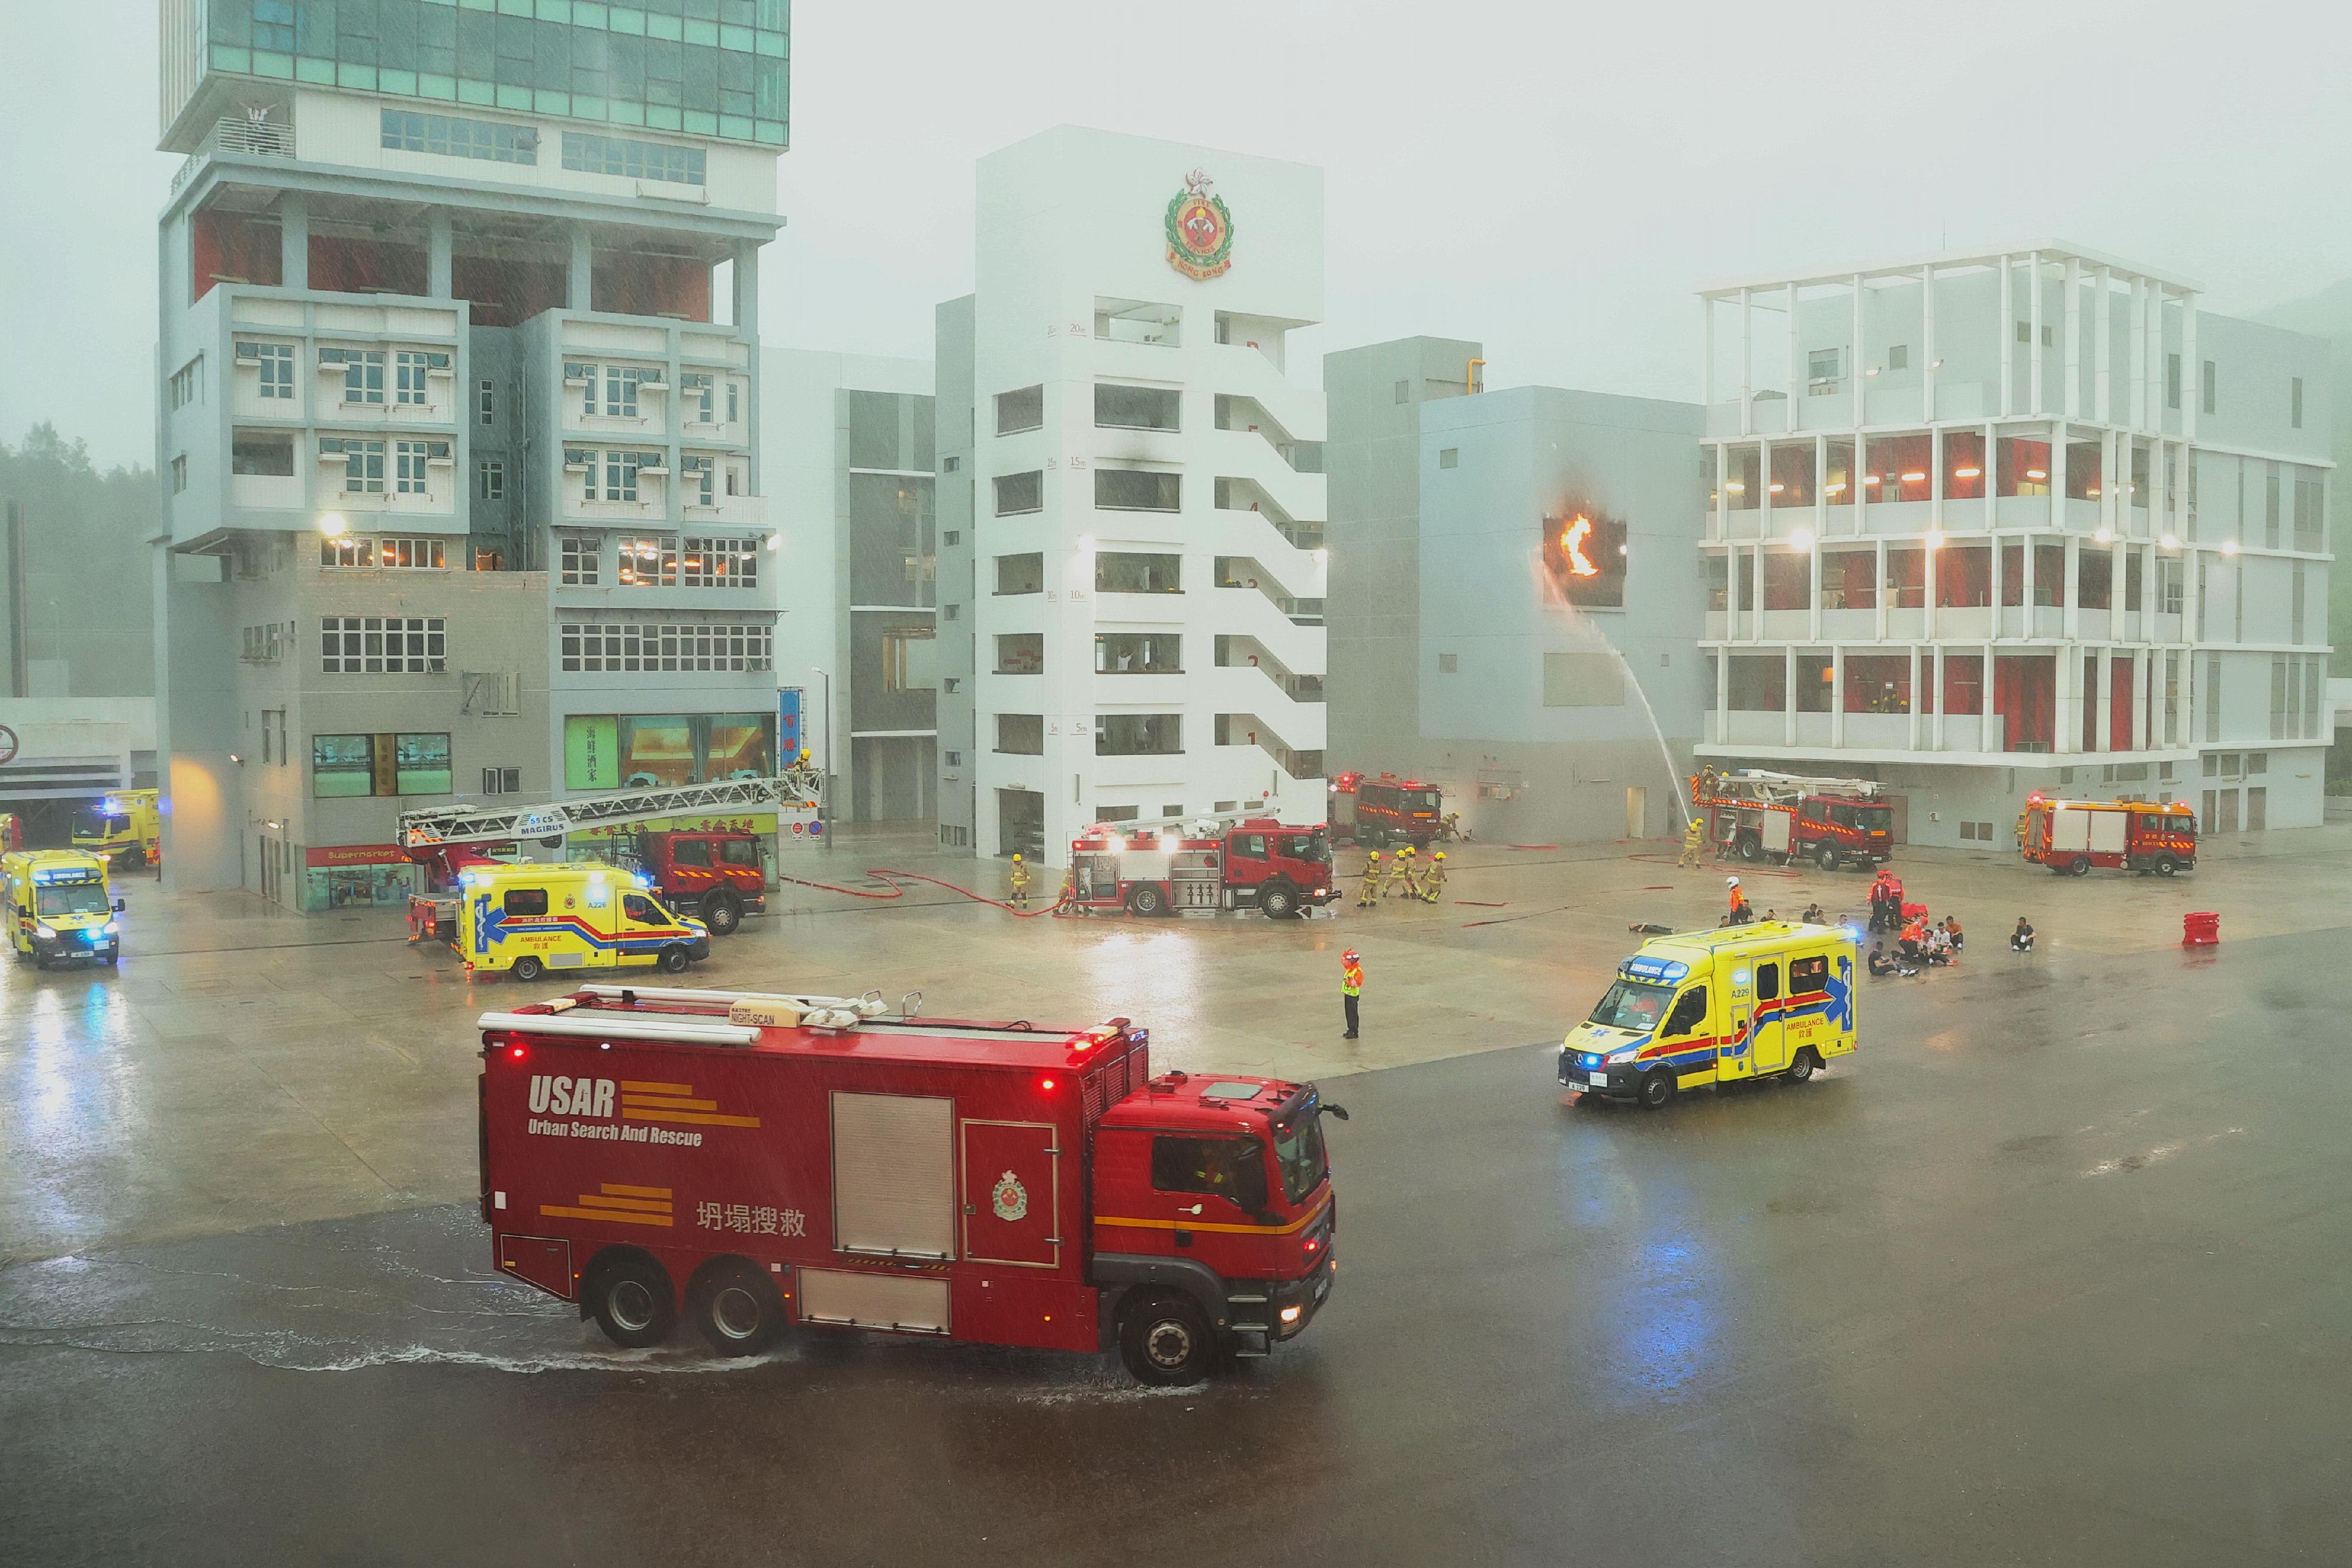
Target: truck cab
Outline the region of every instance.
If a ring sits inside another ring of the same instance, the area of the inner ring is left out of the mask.
[[[730,935],[738,928],[744,913],[764,911],[766,875],[762,840],[752,832],[729,830],[670,830],[639,831],[623,858],[625,865],[648,878],[651,887],[672,909],[698,915],[713,936]]]
[[[1442,789],[1437,786],[1385,773],[1372,779],[1352,771],[1337,776],[1330,788],[1332,833],[1347,836],[1357,844],[1376,848],[1402,841],[1424,847],[1438,837],[1442,827]]]
[[[11,946],[20,958],[29,958],[45,970],[56,962],[119,962],[121,901],[111,898],[106,861],[80,852],[51,850],[11,852],[0,857],[0,876],[5,876]]]
[[[550,969],[650,965],[675,974],[709,955],[709,935],[700,921],[676,915],[653,894],[645,880],[617,867],[584,862],[558,863],[475,864],[459,873],[454,946],[472,972],[510,972],[518,981],[534,981]]]
[[[159,859],[160,839],[159,790],[147,789],[117,792],[74,814],[71,828],[71,842],[75,849],[103,859],[116,866],[146,866]]]
[[[1680,1090],[1777,1075],[1801,1082],[1858,1043],[1853,999],[1857,942],[1846,928],[1775,922],[1656,937],[1622,962],[1614,980],[1588,1019],[1568,1032],[1558,1062],[1559,1082],[1581,1095],[1635,1101],[1649,1110],[1662,1108]]]
[[[1336,1208],[1320,1119],[1327,1113],[1346,1118],[1344,1110],[1323,1103],[1314,1084],[1171,1071],[1108,1108],[1096,1130],[1093,1279],[1097,1285],[1173,1287],[1210,1316],[1209,1329],[1228,1338],[1239,1354],[1257,1354],[1305,1330],[1331,1289]],[[1122,1346],[1139,1376],[1182,1364],[1196,1328],[1174,1321],[1134,1331],[1135,1344]]]

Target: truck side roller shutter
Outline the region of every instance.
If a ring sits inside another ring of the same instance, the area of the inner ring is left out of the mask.
[[[2095,852],[2120,853],[2125,850],[2127,814],[2120,810],[2104,810],[2089,813],[2089,847]]]
[[[949,1099],[835,1092],[831,1097],[835,1249],[870,1255],[947,1260],[955,1256],[953,1104]]]

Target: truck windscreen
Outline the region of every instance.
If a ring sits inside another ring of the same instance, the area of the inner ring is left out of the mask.
[[[1412,810],[1434,812],[1440,805],[1440,791],[1433,789],[1421,789],[1408,792],[1406,796],[1407,809]]]
[[[73,819],[71,831],[75,839],[105,839],[127,831],[127,818],[123,816],[110,816],[88,811],[76,813]]]
[[[1664,1009],[1674,991],[1671,986],[1621,977],[1615,982],[1591,1016],[1589,1022],[1601,1027],[1645,1033],[1655,1029],[1664,1015]]]
[[[1320,1112],[1310,1111],[1274,1126],[1274,1147],[1286,1197],[1295,1206],[1314,1192],[1328,1174],[1328,1160],[1320,1125]]]
[[[87,883],[47,885],[38,889],[36,904],[37,915],[42,917],[103,914],[109,911],[109,904],[103,885],[94,881]]]

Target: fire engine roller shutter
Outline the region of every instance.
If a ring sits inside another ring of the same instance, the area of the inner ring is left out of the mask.
[[[942,1260],[953,1258],[955,1245],[952,1103],[949,1099],[835,1092],[831,1097],[835,1249],[843,1251]]]
[[[2079,809],[2054,808],[2053,811],[2053,821],[2050,837],[2050,848],[2054,850],[2077,851],[2089,849],[2089,819],[2094,813]]]
[[[2120,853],[2125,850],[2127,813],[2121,810],[2102,810],[2089,813],[2089,847],[2094,852]]]

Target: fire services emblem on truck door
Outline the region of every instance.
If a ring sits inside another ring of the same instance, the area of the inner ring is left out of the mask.
[[[1013,1171],[1008,1169],[1003,1172],[992,1192],[992,1210],[999,1219],[1009,1223],[1021,1221],[1028,1213],[1028,1194]]]
[[[1186,175],[1184,187],[1168,204],[1164,225],[1168,246],[1167,258],[1172,268],[1198,281],[1220,277],[1230,268],[1234,225],[1225,201],[1211,193],[1213,183],[1203,171],[1196,169]]]

